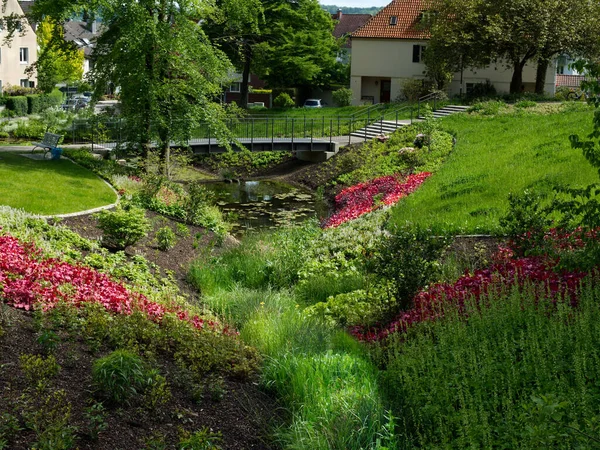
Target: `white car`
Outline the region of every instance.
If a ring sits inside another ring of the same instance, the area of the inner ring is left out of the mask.
[[[307,108],[320,108],[323,106],[321,102],[321,99],[306,99],[303,106]]]

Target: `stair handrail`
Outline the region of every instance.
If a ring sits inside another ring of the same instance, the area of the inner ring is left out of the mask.
[[[427,102],[433,99],[434,100],[434,104],[433,111],[435,111],[437,107],[437,102],[440,98],[440,93],[441,95],[442,91],[435,91],[419,98],[417,102],[417,117],[420,117],[420,109],[421,103]]]
[[[359,111],[349,116],[350,119],[355,120],[359,117],[362,116],[367,115],[367,120],[370,121],[370,118],[373,113],[381,109],[385,108],[385,104],[383,103],[378,103],[368,107],[368,108],[362,111]]]
[[[400,113],[406,110],[410,110],[410,123],[413,124],[413,118],[414,104],[398,104],[385,110],[381,117],[381,121],[386,120],[391,116],[394,121],[398,123]]]

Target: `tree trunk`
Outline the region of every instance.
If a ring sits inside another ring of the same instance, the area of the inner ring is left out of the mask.
[[[246,109],[248,102],[248,90],[249,92],[248,80],[250,76],[251,63],[252,59],[252,50],[251,46],[247,41],[244,44],[245,49],[243,73],[242,74],[242,80],[240,90],[240,107]]]
[[[523,75],[523,69],[526,62],[528,58],[524,58],[521,60],[513,60],[513,74],[510,85],[510,94],[520,94],[523,90],[523,81],[522,83]]]
[[[537,65],[536,77],[535,94],[543,95],[545,91],[545,83],[547,71],[550,63],[550,59],[540,58]]]

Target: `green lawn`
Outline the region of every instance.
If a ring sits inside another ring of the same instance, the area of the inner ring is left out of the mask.
[[[91,172],[64,159],[58,161],[44,160],[32,160],[15,153],[0,153],[0,204],[22,209],[35,214],[49,215],[70,213],[89,209],[110,204],[116,202],[116,195],[104,182]]]
[[[430,178],[418,192],[401,202],[393,211],[393,221],[397,223],[409,221],[429,227],[440,227],[455,233],[485,233],[497,231],[499,218],[507,212],[507,197],[510,192],[521,192],[529,187],[550,192],[555,184],[577,185],[582,186],[598,181],[598,174],[585,159],[579,150],[571,149],[568,138],[570,134],[578,134],[583,137],[592,130],[592,110],[588,109],[584,111],[565,111],[553,114],[541,115],[522,113],[491,117],[468,115],[456,115],[443,120],[443,128],[454,131],[457,137],[455,150],[437,174]]]

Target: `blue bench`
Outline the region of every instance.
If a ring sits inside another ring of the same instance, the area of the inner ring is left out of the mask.
[[[44,153],[44,158],[46,158],[47,153],[52,151],[57,148],[59,140],[63,136],[55,134],[46,132],[41,142],[37,143],[33,143],[35,147],[32,149],[32,153],[38,148],[43,149]]]

